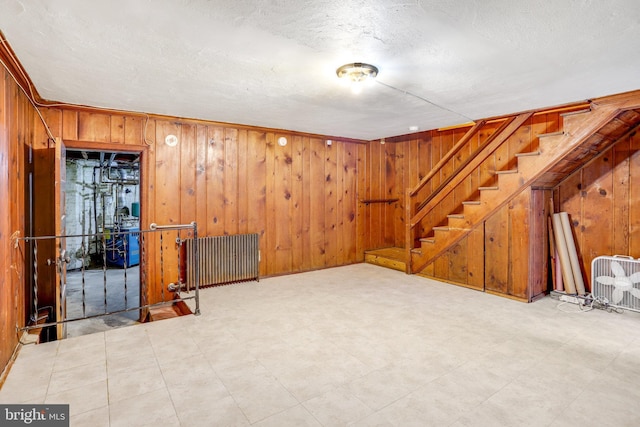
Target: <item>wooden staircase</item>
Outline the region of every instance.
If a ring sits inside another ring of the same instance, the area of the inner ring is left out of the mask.
[[[366,253],[366,261],[399,270],[405,267],[405,271],[410,274],[426,272],[426,268],[482,224],[495,213],[518,197],[524,190],[540,188],[550,190],[572,172],[617,141],[640,129],[640,91],[593,100],[587,104],[568,108],[562,115],[562,131],[535,135],[536,143],[531,142],[529,150],[510,154],[510,158],[501,160],[502,167],[492,173],[491,179],[481,183],[477,182],[475,188],[468,190],[469,176],[481,168],[489,158],[499,151],[503,155],[505,151],[502,147],[512,138],[525,123],[531,123],[532,115],[546,112],[528,112],[505,118],[499,118],[501,125],[482,145],[473,150],[465,146],[489,120],[478,121],[431,170],[416,187],[407,190],[404,202],[406,223],[404,264],[400,254],[401,248],[388,248],[382,251],[370,251]],[[455,157],[458,165],[449,176],[434,187],[429,181],[439,174],[442,167]],[[467,198],[452,204],[450,195],[455,192],[460,194],[462,185],[466,186]],[[470,154],[464,160],[460,154],[462,147]]]
[[[426,215],[506,140],[527,120],[532,116],[531,112],[521,114],[513,118],[501,128],[490,142],[463,165],[449,181],[426,201],[419,205],[417,213],[409,215],[411,219],[407,227],[408,273],[420,272],[424,267],[470,232],[475,227],[511,200],[526,188],[534,185],[542,177],[569,156],[576,157],[576,152],[583,152],[581,159],[583,163],[587,158],[584,153],[596,154],[593,145],[599,138],[591,138],[613,121],[621,112],[638,107],[640,100],[637,94],[592,103],[589,109],[571,112],[563,115],[563,131],[539,135],[539,145],[537,150],[515,154],[514,159],[507,164],[516,166],[495,172],[495,181],[490,185],[478,186],[475,197],[462,202],[460,207],[447,215],[444,223],[431,228],[431,233],[424,237],[419,238],[420,246],[413,249],[412,231]],[[409,200],[419,191],[419,186],[406,194]],[[413,203],[407,203],[409,209]],[[635,131],[637,126],[628,131]]]
[[[527,187],[533,185],[539,177],[543,175],[568,154],[581,145],[591,136],[616,117],[620,109],[613,105],[593,105],[591,109],[564,116],[564,131],[539,135],[539,148],[535,151],[515,154],[515,168],[496,171],[494,185],[478,187],[477,198],[462,202],[462,211],[449,214],[444,225],[433,227],[431,235],[420,239],[420,248],[411,248],[408,273],[419,272],[428,264],[472,230],[476,225],[483,221]],[[526,121],[531,117],[532,113],[523,113],[514,118],[509,124],[500,131],[498,136],[470,161],[466,167],[459,171],[457,176],[443,192],[450,191],[490,155]],[[433,208],[446,194],[442,194],[433,198],[423,209]],[[425,214],[419,213],[413,216],[410,226],[415,227]]]

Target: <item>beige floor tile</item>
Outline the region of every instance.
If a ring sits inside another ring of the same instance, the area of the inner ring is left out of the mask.
[[[226,398],[230,396],[229,392],[225,386],[204,358],[191,358],[180,362],[174,366],[166,367],[162,369],[162,373],[169,392],[176,408],[182,408],[187,407],[196,409],[210,406],[211,402]]]
[[[116,402],[110,403],[109,407],[110,427],[129,426],[164,426],[166,421],[173,421],[176,414],[172,402],[166,389],[162,388],[143,395],[139,395],[134,399],[124,399]]]
[[[99,333],[91,334],[65,339],[59,341],[58,349],[58,353],[64,353],[68,352],[79,351],[85,348],[90,347],[96,345],[100,345],[104,346],[105,342],[105,336],[103,331]]]
[[[254,385],[250,385],[242,389],[231,391],[232,397],[250,422],[254,423],[261,420],[295,406],[300,403],[279,383],[274,379],[271,381],[267,381]]]
[[[103,406],[103,407],[94,409],[74,416],[71,416],[70,421],[70,425],[74,427],[110,427],[109,412],[109,406]]]
[[[57,354],[60,341],[53,341],[45,343],[34,345],[36,344],[22,345],[19,351],[19,358],[20,360],[35,358],[40,361],[44,360],[53,359]]]
[[[39,403],[44,402],[49,386],[50,376],[37,378],[39,377],[30,376],[29,373],[18,373],[11,371],[8,377],[0,390],[0,402],[16,404],[23,403]]]
[[[208,399],[205,404],[198,400],[191,405],[185,404],[176,404],[175,408],[182,426],[217,426],[240,427],[250,426],[249,422],[234,400],[230,395],[222,398],[214,398]]]
[[[67,370],[73,368],[78,368],[84,365],[94,364],[100,362],[104,362],[106,359],[105,347],[104,342],[93,343],[91,340],[89,345],[77,349],[73,349],[62,352],[59,352],[55,359],[54,368],[53,366],[54,371],[58,371]]]
[[[270,384],[275,381],[275,377],[258,361],[253,361],[246,363],[241,363],[229,366],[216,372],[218,376],[228,391],[232,393],[250,387],[254,387],[266,384]]]
[[[345,426],[350,423],[360,420],[374,412],[358,399],[342,387],[338,387],[326,392],[326,393],[303,402],[303,406],[324,426]]]
[[[64,391],[103,381],[107,379],[106,370],[106,364],[103,360],[96,363],[85,365],[75,368],[53,372],[48,389],[48,394],[54,395]]]
[[[404,387],[398,383],[393,381],[392,377],[386,372],[378,370],[370,373],[356,380],[351,382],[345,386],[346,390],[362,402],[372,410],[376,411],[406,396],[410,393],[409,389]]]
[[[440,419],[429,418],[410,402],[405,397],[393,403],[374,413],[359,420],[349,424],[349,426],[356,427],[395,427],[399,426],[416,427],[443,426],[448,424],[448,422],[444,422]]]
[[[160,366],[166,366],[178,363],[183,359],[193,356],[202,356],[202,353],[196,343],[189,337],[180,332],[176,332],[176,335],[168,333],[164,335],[157,334],[150,336],[151,344],[156,358]]]
[[[301,405],[299,405],[269,417],[251,425],[258,427],[322,427],[321,423]]]
[[[107,381],[105,380],[99,382],[90,384],[84,386],[66,390],[56,394],[48,394],[44,403],[49,404],[69,404],[70,417],[74,417],[83,413],[106,407],[109,403],[107,391]]]
[[[160,369],[156,366],[149,366],[151,367],[140,369],[129,369],[109,376],[108,390],[109,400],[112,403],[127,399],[128,400],[135,400],[138,396],[159,390],[166,390],[166,385]]]
[[[157,360],[152,352],[141,351],[139,353],[137,348],[135,352],[128,351],[130,352],[128,354],[122,353],[118,353],[118,357],[107,357],[107,369],[109,376],[115,375],[127,371],[133,371],[153,367],[159,368]]]
[[[244,363],[245,364],[255,363],[257,360],[253,355],[249,353],[243,343],[235,343],[223,346],[213,346],[207,349],[203,356],[209,361],[212,368],[217,372],[221,372],[232,366]]]

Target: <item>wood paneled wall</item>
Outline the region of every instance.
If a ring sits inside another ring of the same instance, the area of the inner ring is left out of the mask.
[[[30,169],[31,147],[35,145],[36,134],[44,134],[44,126],[32,106],[5,69],[0,67],[0,258],[0,370],[2,370],[12,355],[19,339],[17,328],[25,326],[29,314],[26,309],[30,302],[31,270],[25,262],[25,254],[28,249],[24,242],[14,239],[28,235],[30,229],[28,211],[27,188]]]
[[[142,228],[146,229],[151,221],[160,224],[181,224],[197,221],[200,236],[246,233],[260,233],[261,276],[286,274],[360,262],[370,242],[364,227],[358,227],[359,209],[358,197],[367,183],[358,172],[360,168],[376,164],[378,160],[369,160],[366,145],[358,141],[334,139],[329,146],[324,137],[282,131],[214,123],[166,118],[151,118],[115,113],[102,113],[71,109],[49,108],[44,113],[55,135],[61,134],[67,145],[75,148],[131,150],[141,151],[143,156],[142,185]],[[152,302],[159,294],[157,269],[151,265],[149,280]],[[178,145],[173,147],[165,144],[165,137],[171,134],[178,136]],[[277,143],[279,137],[286,137],[288,142],[284,147]],[[166,242],[165,253],[175,250],[175,246]],[[178,272],[165,269],[165,276],[170,277]]]
[[[553,193],[557,211],[566,211],[570,218],[585,280],[591,290],[591,261],[598,256],[625,255],[640,258],[640,134],[635,134],[617,144],[571,175],[556,188]]]

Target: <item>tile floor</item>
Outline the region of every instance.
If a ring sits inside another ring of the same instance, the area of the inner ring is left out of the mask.
[[[365,264],[343,267],[202,290],[202,316],[189,316],[127,327],[45,344],[23,347],[0,393],[3,403],[70,403],[71,426],[525,426],[640,426],[640,315],[636,313],[579,312],[577,306],[562,305],[549,297],[530,305]]]

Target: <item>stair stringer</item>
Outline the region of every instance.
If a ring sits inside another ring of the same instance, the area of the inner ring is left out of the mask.
[[[539,151],[535,155],[517,156],[517,172],[496,175],[498,185],[480,190],[480,198],[474,203],[464,203],[462,217],[448,218],[445,225],[433,230],[433,237],[420,239],[421,247],[411,251],[411,274],[420,272],[433,261],[471,232],[472,229],[514,198],[560,161],[573,150],[582,144],[625,109],[633,108],[626,105],[606,104],[601,105],[593,104],[591,110],[578,114],[572,115],[569,126],[564,126],[565,130],[561,133],[539,136]]]

